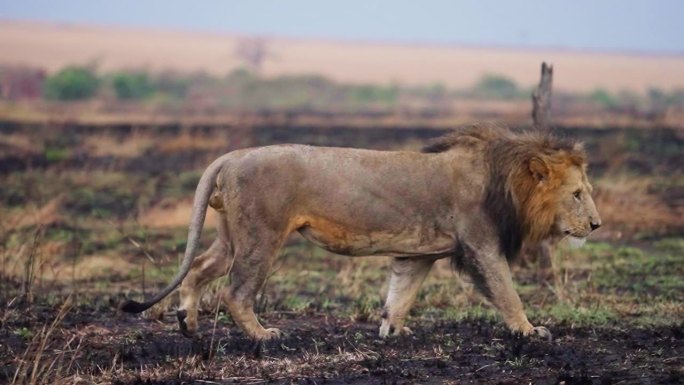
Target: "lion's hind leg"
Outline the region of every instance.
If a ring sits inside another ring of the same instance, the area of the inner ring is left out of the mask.
[[[258,320],[254,311],[256,296],[263,287],[273,262],[282,243],[283,236],[278,235],[268,240],[263,238],[264,234],[260,234],[261,243],[252,247],[235,247],[245,251],[235,256],[235,260],[230,275],[230,283],[228,288],[222,292],[222,299],[227,306],[234,321],[248,336],[257,341],[267,341],[281,336],[280,330],[275,328],[264,328]]]
[[[227,274],[232,261],[232,256],[227,247],[226,243],[219,237],[214,242],[207,251],[195,259],[188,274],[184,280],[180,288],[180,305],[177,315],[181,332],[188,337],[192,336],[197,332],[198,318],[198,305],[202,289],[209,283],[218,278]]]
[[[391,267],[391,274],[387,299],[384,311],[382,316],[383,320],[379,332],[380,336],[384,338],[390,335],[410,334],[412,332],[408,328],[404,327],[404,320],[414,301],[417,293],[435,261],[435,258],[417,257],[412,257],[408,258],[394,258]]]

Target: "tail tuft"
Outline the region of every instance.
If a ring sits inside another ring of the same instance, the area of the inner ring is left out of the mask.
[[[150,307],[148,304],[135,301],[131,300],[126,300],[125,302],[120,305],[119,309],[127,313],[139,313],[149,308]]]

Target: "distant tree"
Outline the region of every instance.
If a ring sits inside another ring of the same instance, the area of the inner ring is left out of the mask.
[[[268,50],[268,44],[266,40],[262,38],[245,38],[238,41],[236,48],[234,53],[244,66],[255,74],[259,74],[266,59],[270,56]]]
[[[602,107],[607,108],[613,108],[617,107],[619,103],[616,98],[607,91],[603,89],[599,88],[591,92],[588,97],[591,102],[598,104]]]
[[[509,99],[521,96],[521,93],[516,83],[512,80],[504,76],[491,74],[487,74],[481,78],[474,88],[474,93],[478,96],[501,99]]]
[[[444,103],[448,100],[449,95],[449,91],[447,87],[443,84],[438,82],[434,82],[421,90],[421,93],[429,102],[433,104],[433,107],[438,106]]]
[[[364,85],[356,85],[351,87],[351,100],[356,103],[360,104],[373,103],[378,103],[390,105],[396,102],[398,95],[398,87],[391,85],[387,86],[366,84]]]
[[[44,95],[47,99],[68,101],[73,100],[82,100],[90,98],[96,93],[100,83],[99,79],[92,68],[77,66],[70,66],[61,70],[55,74],[47,78],[44,88]]]
[[[152,84],[147,73],[140,71],[135,72],[121,72],[115,73],[112,77],[112,85],[118,99],[123,100],[138,100],[146,98],[152,95],[153,91]]]
[[[36,99],[42,97],[44,83],[46,76],[45,71],[37,68],[17,66],[0,66],[0,97],[3,99],[13,100],[28,99]]]
[[[649,88],[647,95],[649,104],[651,109],[657,111],[662,111],[675,102],[676,91],[670,94],[660,89],[656,88]]]
[[[680,106],[684,106],[684,89],[680,88],[673,90],[670,95],[669,102],[673,105]]]
[[[165,72],[156,76],[151,82],[155,93],[177,100],[185,98],[188,92],[189,86],[190,88],[191,79],[186,76],[183,76],[173,72]]]

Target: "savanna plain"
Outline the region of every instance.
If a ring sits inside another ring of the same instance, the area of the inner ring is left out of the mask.
[[[414,335],[379,339],[378,326],[389,272],[387,258],[349,258],[327,253],[297,237],[290,239],[278,258],[256,305],[263,323],[280,328],[287,334],[279,341],[256,347],[233,323],[218,294],[229,278],[221,278],[207,289],[201,301],[199,338],[187,339],[179,333],[175,319],[176,293],[141,316],[120,313],[116,307],[124,297],[140,299],[164,285],[175,272],[184,249],[193,191],[203,170],[216,156],[236,148],[282,142],[389,149],[419,149],[428,139],[447,132],[444,128],[398,127],[372,128],[317,125],[290,127],[283,122],[252,127],[241,125],[151,125],[117,124],[101,126],[63,122],[22,123],[2,122],[0,132],[0,383],[61,384],[112,383],[116,384],[247,383],[540,383],[544,384],[681,383],[684,379],[684,158],[684,133],[673,129],[558,127],[557,134],[583,139],[587,146],[596,201],[605,225],[580,249],[556,248],[550,265],[528,257],[512,265],[515,282],[532,323],[548,326],[554,335],[553,341],[520,338],[506,331],[498,314],[477,294],[468,278],[453,270],[446,261],[435,266],[420,293],[407,324]],[[215,235],[211,212],[201,241],[207,247]]]

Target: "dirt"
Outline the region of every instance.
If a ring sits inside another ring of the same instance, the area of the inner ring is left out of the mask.
[[[553,342],[525,339],[509,334],[500,320],[493,321],[485,316],[454,321],[447,310],[418,311],[408,324],[416,334],[384,340],[377,337],[378,322],[344,316],[357,297],[337,293],[333,312],[322,312],[325,294],[339,291],[329,284],[318,292],[299,281],[272,287],[282,291],[266,297],[274,301],[260,317],[268,327],[280,327],[286,334],[283,339],[258,348],[225,316],[219,316],[215,329],[213,311],[201,315],[202,338],[188,339],[180,335],[172,312],[157,322],[115,311],[121,285],[136,286],[141,273],[119,275],[98,259],[147,260],[140,248],[130,245],[131,238],[156,251],[158,256],[175,256],[184,249],[185,219],[179,221],[181,239],[171,229],[153,230],[123,224],[154,216],[136,215],[137,209],[168,208],[156,214],[167,222],[174,206],[191,198],[198,172],[222,150],[161,152],[160,148],[141,149],[138,140],[174,141],[180,127],[149,129],[121,142],[120,147],[131,150],[126,157],[89,153],[86,142],[130,137],[131,125],[101,131],[82,127],[14,127],[0,124],[3,134],[24,134],[35,147],[29,154],[15,146],[0,147],[0,196],[3,207],[14,209],[37,202],[45,209],[62,189],[71,188],[54,214],[56,219],[43,228],[46,238],[63,249],[46,248],[46,255],[68,262],[70,269],[53,269],[55,274],[73,271],[72,257],[79,252],[105,279],[75,282],[71,276],[63,280],[80,291],[76,305],[52,331],[33,370],[44,326],[56,319],[66,287],[53,287],[39,279],[33,305],[14,299],[22,283],[0,274],[0,384],[12,382],[18,367],[28,378],[34,372],[48,373],[38,383],[180,384],[185,383],[359,383],[382,384],[438,383],[481,384],[638,384],[684,383],[684,323],[666,319],[663,327],[634,327],[630,317],[643,311],[643,319],[681,313],[681,286],[678,282],[680,247],[669,252],[676,257],[613,257],[621,248],[592,257],[604,260],[605,267],[597,270],[589,265],[572,270],[566,289],[587,309],[617,315],[582,328],[558,321],[543,308],[552,287],[541,287],[525,297],[530,315],[535,308],[548,315],[536,320],[554,332]],[[675,132],[597,131],[577,129],[571,133],[585,139],[596,159],[592,172],[612,174],[617,170],[666,174],[675,182],[658,187],[673,213],[682,205],[679,199],[682,139]],[[298,129],[289,127],[255,129],[238,138],[235,132],[218,127],[187,131],[223,141],[226,152],[233,146],[289,141],[316,144],[393,148],[439,134],[433,130]],[[33,242],[34,229],[0,231],[3,274],[10,254],[24,255],[16,244]],[[312,305],[294,313],[283,305],[294,294]],[[537,284],[532,270],[517,274],[517,283],[528,286]],[[664,233],[682,236],[680,221],[669,227],[658,222]],[[373,305],[359,313],[378,319],[381,305]],[[374,277],[352,280],[366,291]],[[343,267],[333,260],[324,267],[337,272]],[[641,238],[646,250],[653,251],[653,240]],[[112,237],[112,219],[123,228]],[[300,271],[303,266],[294,262],[290,269]],[[37,216],[28,207],[22,215]],[[622,163],[611,166],[611,159],[623,159]],[[107,210],[104,219],[94,210]],[[617,278],[605,278],[606,271]]]
[[[313,312],[297,314],[287,312],[262,314],[264,324],[281,328],[286,334],[283,339],[258,347],[228,320],[221,319],[214,328],[214,315],[203,314],[199,324],[204,337],[189,339],[180,335],[171,312],[161,321],[150,321],[137,316],[121,314],[108,305],[116,303],[115,298],[101,297],[91,302],[99,305],[78,305],[69,312],[51,338],[45,353],[46,360],[64,353],[67,361],[74,359],[73,371],[77,370],[82,378],[90,375],[116,383],[178,384],[196,381],[212,383],[268,382],[275,383],[340,383],[403,384],[417,383],[540,384],[613,384],[617,383],[676,384],[684,382],[684,325],[646,329],[627,327],[575,327],[565,324],[548,325],[554,334],[553,341],[532,340],[508,333],[500,322],[477,319],[458,321],[411,321],[415,334],[382,340],[378,336],[376,323],[359,322],[333,314]],[[59,306],[34,305],[21,316],[6,320],[0,330],[0,383],[11,381],[18,362],[30,339],[17,331],[38,331],[55,317]],[[9,305],[3,300],[3,309],[25,309],[26,305],[15,302]]]

